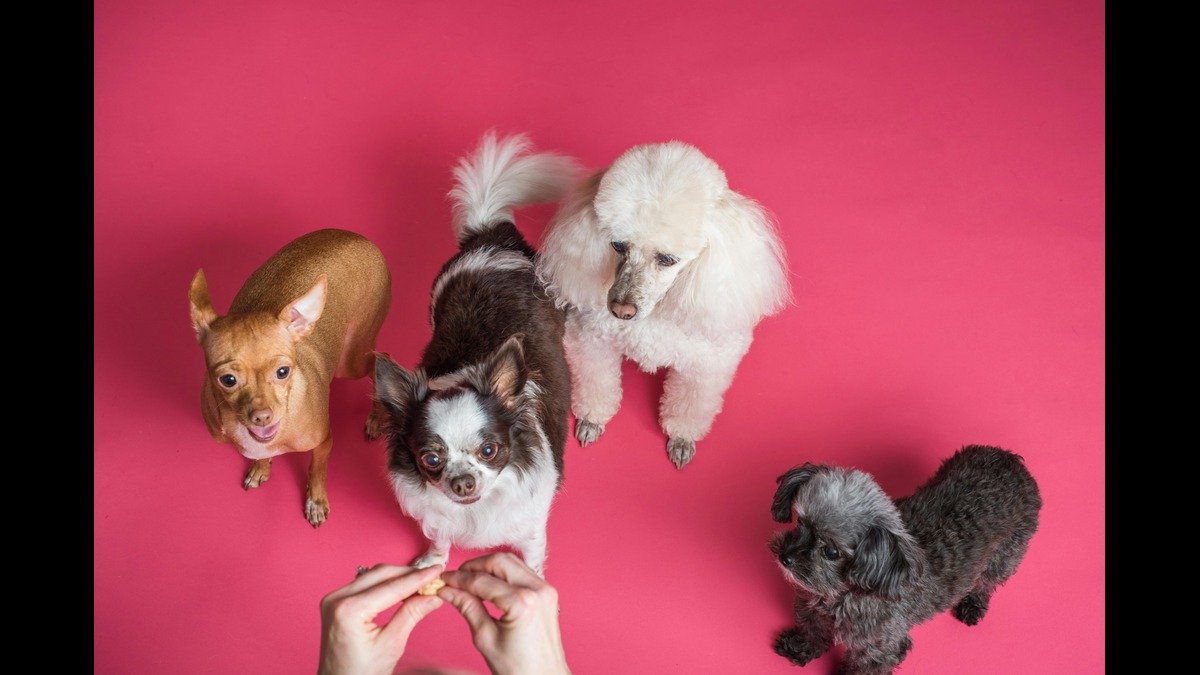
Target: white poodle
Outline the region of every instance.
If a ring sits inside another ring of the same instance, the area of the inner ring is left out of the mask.
[[[709,431],[738,365],[751,344],[753,329],[760,319],[779,310],[790,298],[784,250],[765,210],[755,202],[730,189],[722,169],[693,146],[674,142],[634,146],[608,168],[589,177],[566,197],[549,225],[536,271],[554,301],[568,310],[565,345],[572,376],[576,437],[583,446],[596,440],[621,404],[621,357],[633,359],[646,373],[668,367],[660,409],[661,425],[668,437],[667,455],[680,469],[694,457],[695,443]]]

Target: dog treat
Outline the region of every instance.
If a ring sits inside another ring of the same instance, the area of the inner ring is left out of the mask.
[[[433,596],[437,594],[437,591],[446,585],[442,579],[437,578],[416,590],[418,595],[427,596]]]

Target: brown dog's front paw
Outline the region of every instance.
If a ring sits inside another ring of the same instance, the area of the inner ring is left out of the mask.
[[[315,499],[308,497],[305,503],[305,514],[306,518],[314,528],[319,527],[327,519],[330,509],[327,499]]]
[[[243,481],[243,488],[246,490],[257,488],[268,480],[271,472],[271,459],[262,459],[254,462],[246,474]]]

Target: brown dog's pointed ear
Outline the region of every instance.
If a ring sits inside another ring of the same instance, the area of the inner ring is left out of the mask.
[[[189,293],[191,321],[199,341],[211,323],[217,316],[210,299],[206,278],[201,268],[195,275],[191,283]]]
[[[311,289],[301,297],[288,304],[278,315],[281,320],[288,323],[288,329],[293,335],[295,339],[299,339],[309,334],[313,329],[323,310],[327,292],[327,278],[326,274],[321,274]]]
[[[774,520],[780,523],[789,523],[792,518],[792,509],[793,503],[801,487],[809,481],[817,473],[828,467],[811,463],[807,463],[802,466],[793,468],[776,479],[778,486],[772,502],[771,510]]]
[[[522,334],[517,334],[508,339],[490,355],[484,367],[483,372],[488,387],[497,397],[506,408],[512,409],[517,405],[525,386],[526,376]]]
[[[419,369],[412,373],[397,364],[387,355],[377,351],[375,361],[375,399],[384,404],[393,414],[401,417],[407,414],[412,405],[424,399],[428,392],[427,382],[423,370]]]

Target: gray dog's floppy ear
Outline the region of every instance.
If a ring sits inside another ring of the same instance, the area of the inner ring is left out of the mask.
[[[424,399],[429,391],[423,370],[419,369],[415,372],[411,372],[398,365],[385,354],[376,353],[375,368],[375,399],[385,404],[395,413],[403,415],[414,404]]]
[[[854,559],[847,576],[849,583],[858,590],[891,599],[899,598],[904,588],[913,582],[923,571],[923,559],[910,535],[903,531],[898,533],[877,525],[872,525],[856,548]]]
[[[800,488],[810,480],[818,472],[828,467],[807,463],[802,466],[793,468],[776,479],[778,486],[772,502],[771,510],[774,520],[780,523],[786,523],[791,522],[792,504]]]

